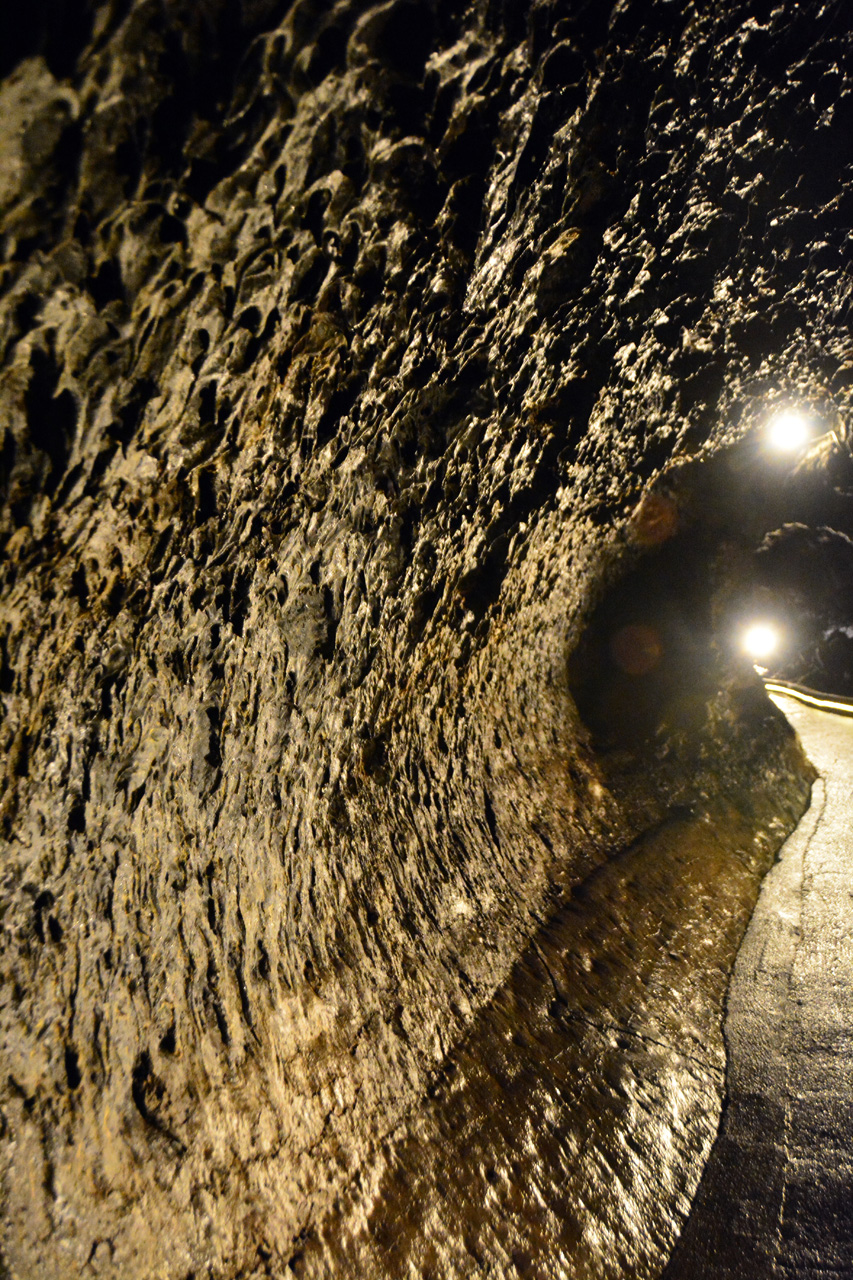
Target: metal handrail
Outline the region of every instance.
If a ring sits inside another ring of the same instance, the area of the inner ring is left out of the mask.
[[[793,682],[774,679],[764,679],[764,687],[770,694],[774,692],[789,696],[818,709],[842,715],[853,716],[853,698],[848,698],[841,695],[824,694]]]

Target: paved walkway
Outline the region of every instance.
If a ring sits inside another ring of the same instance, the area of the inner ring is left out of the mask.
[[[809,811],[781,851],[780,860],[768,875],[736,963],[729,994],[726,1024],[728,1098],[720,1129],[687,1224],[664,1280],[764,1280],[771,1277],[787,1280],[853,1280],[853,720],[815,711],[781,695],[775,699],[795,727],[820,774]]]

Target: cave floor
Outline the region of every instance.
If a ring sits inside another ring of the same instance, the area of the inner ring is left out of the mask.
[[[728,1054],[727,1099],[717,1138],[681,1241],[665,1274],[667,1280],[701,1276],[705,1280],[740,1277],[815,1280],[819,1277],[853,1277],[853,906],[853,721],[813,710],[782,696],[774,699],[796,729],[820,776],[814,787],[811,806],[768,875],[737,960],[728,997],[725,1033]]]

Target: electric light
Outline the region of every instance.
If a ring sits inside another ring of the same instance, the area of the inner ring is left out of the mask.
[[[792,452],[802,447],[809,439],[811,435],[811,423],[805,415],[795,410],[784,410],[775,415],[770,422],[768,430],[768,440],[772,447],[781,452]]]
[[[756,661],[771,657],[778,648],[780,641],[779,631],[773,625],[768,623],[759,622],[751,625],[743,632],[742,645],[745,652]]]

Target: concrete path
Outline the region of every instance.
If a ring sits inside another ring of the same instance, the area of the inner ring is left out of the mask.
[[[766,879],[733,973],[725,1025],[728,1098],[716,1141],[682,1238],[665,1273],[665,1280],[763,1280],[768,1277],[802,1280],[853,1279],[853,720],[818,712],[780,695],[775,700],[795,727],[821,776],[814,788],[811,807]]]

